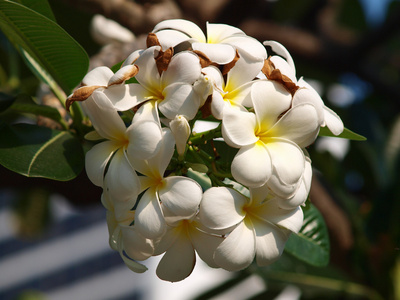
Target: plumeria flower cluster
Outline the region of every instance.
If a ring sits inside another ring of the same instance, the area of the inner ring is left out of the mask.
[[[179,281],[190,275],[194,267],[197,255],[211,267],[235,271],[248,267],[253,261],[260,266],[266,266],[279,258],[291,233],[298,233],[303,223],[302,206],[308,197],[312,174],[311,161],[306,149],[317,137],[320,127],[327,126],[331,132],[337,135],[343,131],[343,124],[340,118],[326,106],[316,91],[303,78],[297,79],[295,66],[289,52],[277,42],[268,41],[263,44],[236,28],[228,25],[207,23],[207,36],[197,25],[185,20],[167,20],[158,24],[147,37],[147,48],[132,52],[115,73],[107,67],[99,67],[89,72],[82,81],[82,85],[67,100],[67,107],[76,101],[80,101],[95,130],[87,135],[96,144],[86,153],[86,172],[92,182],[103,189],[102,202],[106,209],[111,248],[119,252],[126,265],[135,272],[144,272],[147,268],[140,262],[156,255],[163,255],[155,272],[162,280]],[[199,118],[218,122],[218,127],[202,133],[193,132],[194,125]],[[275,55],[268,56],[265,45],[271,47]],[[224,154],[233,153],[230,158],[224,160]]]

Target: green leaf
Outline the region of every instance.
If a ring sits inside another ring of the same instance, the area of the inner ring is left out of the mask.
[[[53,21],[56,22],[56,20],[51,8],[47,0],[12,0],[10,1],[15,2],[23,5],[39,13]]]
[[[189,168],[187,172],[187,176],[192,179],[199,183],[203,190],[204,191],[210,188],[211,188],[212,184],[210,178],[205,173],[201,173],[190,168]]]
[[[42,177],[62,181],[70,180],[76,177],[81,171],[84,165],[84,156],[82,147],[79,140],[68,131],[60,131],[29,124],[22,124],[8,125],[4,124],[0,129],[0,136],[2,136],[2,142],[0,146],[0,164],[13,171],[28,177]]]
[[[321,127],[319,132],[319,136],[323,136],[334,137],[342,138],[352,140],[359,141],[363,141],[368,140],[363,136],[358,134],[346,128],[344,128],[343,132],[339,135],[337,136],[335,135],[330,131],[328,127]]]
[[[63,119],[62,118],[59,112],[56,108],[45,105],[34,104],[26,103],[15,103],[9,108],[11,109],[18,112],[23,113],[31,113],[31,114],[43,116],[54,120],[58,122]]]
[[[74,87],[78,85],[81,80],[88,70],[88,56],[82,47],[57,24],[48,18],[23,5],[10,1],[4,0],[0,0],[0,28],[3,32],[25,59],[30,67],[34,70],[37,76],[53,87],[55,82],[63,89],[66,94],[70,93]]]
[[[311,265],[320,267],[325,266],[329,263],[330,249],[329,236],[323,217],[315,206],[309,203],[304,210],[304,219],[302,228],[298,234],[292,234],[289,239],[284,250],[299,259],[310,264]]]

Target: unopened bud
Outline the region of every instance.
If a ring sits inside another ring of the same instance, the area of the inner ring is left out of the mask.
[[[127,65],[125,66],[124,66],[120,69],[109,79],[108,86],[122,84],[127,80],[128,80],[136,76],[139,71],[139,70],[138,66],[134,65]]]
[[[201,101],[200,106],[203,106],[205,102],[209,95],[211,95],[213,91],[213,83],[211,79],[206,75],[201,74],[201,75],[198,80],[194,83],[193,90],[201,97]]]
[[[179,156],[183,156],[184,153],[186,148],[186,144],[191,132],[190,126],[187,120],[184,116],[180,115],[177,115],[170,123],[170,128],[174,136],[176,144],[176,148],[179,155]]]
[[[90,97],[95,90],[99,88],[106,88],[103,86],[84,86],[79,88],[76,91],[68,97],[66,101],[66,109],[69,110],[69,107],[76,101],[83,101]]]

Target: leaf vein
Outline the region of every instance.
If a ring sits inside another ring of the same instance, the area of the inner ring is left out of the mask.
[[[45,143],[40,148],[35,154],[32,159],[27,171],[27,175],[30,176],[31,170],[36,160],[39,156],[44,150],[58,139],[68,133],[66,132],[61,132],[61,133],[55,136],[50,139]]]

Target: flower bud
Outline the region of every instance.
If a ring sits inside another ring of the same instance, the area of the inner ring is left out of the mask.
[[[190,135],[191,131],[190,126],[187,120],[184,116],[180,115],[177,115],[170,123],[170,128],[174,136],[176,144],[176,148],[179,155],[180,157],[184,154],[186,146],[186,143]]]

